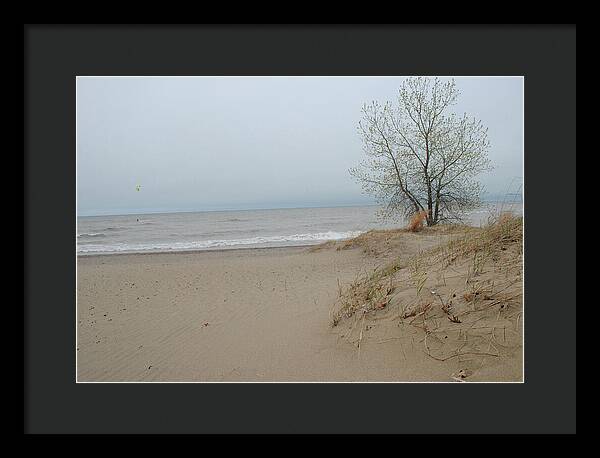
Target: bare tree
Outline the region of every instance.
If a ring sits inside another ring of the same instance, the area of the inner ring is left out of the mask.
[[[379,202],[385,204],[380,216],[387,218],[400,214],[407,216],[420,211],[426,211],[428,227],[447,220],[460,220],[462,212],[479,204],[482,188],[475,178],[479,173],[489,169],[487,129],[479,121],[464,114],[460,116],[447,112],[459,95],[454,80],[443,82],[439,79],[418,77],[406,79],[399,90],[397,107],[388,102],[382,105],[376,102],[364,105],[362,110],[363,116],[358,128],[367,158],[359,167],[350,170],[351,175],[361,183],[365,192],[375,196]]]

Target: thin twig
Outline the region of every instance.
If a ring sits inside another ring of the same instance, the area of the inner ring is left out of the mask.
[[[439,358],[432,355],[430,353],[424,352],[426,354],[432,358],[438,361],[445,361],[452,358],[459,356],[468,355],[475,355],[492,356],[497,357],[500,355],[490,353],[480,352],[466,352],[453,355],[449,356],[445,358]]]
[[[363,337],[364,321],[366,313],[364,311],[363,314],[361,325],[361,328],[358,341],[358,358],[360,358],[361,346],[362,339]]]

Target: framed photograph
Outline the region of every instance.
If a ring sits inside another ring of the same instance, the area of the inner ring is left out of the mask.
[[[575,433],[575,226],[558,228],[547,220],[560,207],[562,219],[575,221],[575,115],[575,26],[532,27],[406,26],[36,26],[24,26],[25,179],[25,432],[42,433]],[[353,403],[368,401],[361,414],[381,419],[377,423],[354,421],[349,415]],[[431,418],[431,410],[462,413],[460,423]],[[411,43],[402,59],[390,59],[398,43]],[[570,184],[551,191],[555,177]],[[552,398],[552,413],[538,410]],[[555,110],[546,109],[550,92]]]

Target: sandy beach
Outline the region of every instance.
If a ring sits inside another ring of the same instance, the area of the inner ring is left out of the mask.
[[[77,348],[77,380],[81,382],[98,381],[230,382],[377,381],[451,381],[459,374],[467,374],[472,381],[521,381],[522,375],[520,333],[510,321],[509,338],[518,345],[502,350],[502,357],[486,356],[499,350],[500,344],[491,339],[488,351],[472,351],[473,356],[451,357],[447,360],[428,354],[439,336],[430,336],[424,348],[422,329],[397,317],[406,310],[403,300],[391,301],[383,312],[365,314],[359,321],[349,318],[332,327],[332,321],[345,287],[393,259],[409,260],[417,254],[444,244],[453,236],[442,231],[427,230],[417,234],[402,232],[372,240],[368,244],[341,242],[327,243],[322,246],[146,254],[127,254],[78,257]],[[442,332],[444,340],[463,341],[463,333],[453,334],[454,329]],[[496,317],[496,309],[491,317],[477,317],[478,328]],[[506,345],[506,326],[505,322],[496,338]]]

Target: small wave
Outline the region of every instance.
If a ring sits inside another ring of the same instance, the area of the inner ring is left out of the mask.
[[[247,235],[251,234],[260,233],[261,229],[229,229],[231,230],[212,231],[205,235],[214,236],[224,236],[235,237],[236,234],[242,234]],[[231,240],[236,240],[234,239],[228,239]]]
[[[240,239],[216,240],[212,240],[181,242],[146,244],[129,244],[125,243],[108,245],[93,245],[79,246],[77,250],[81,253],[122,252],[165,251],[188,251],[221,248],[262,246],[279,246],[287,244],[300,245],[309,245],[325,241],[334,240],[340,240],[355,237],[362,233],[362,231],[353,231],[341,232],[329,231],[318,233],[309,233],[275,236],[263,236]]]
[[[77,238],[89,238],[106,237],[106,234],[101,232],[99,233],[87,233],[77,234]]]

